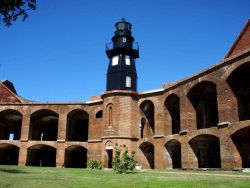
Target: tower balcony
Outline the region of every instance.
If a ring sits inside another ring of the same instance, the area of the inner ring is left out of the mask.
[[[119,47],[114,47],[114,45],[111,41],[110,43],[106,43],[106,53],[109,58],[116,55],[122,54],[126,53],[124,54],[130,55],[136,58],[140,57],[139,56],[139,46],[138,42],[135,42],[132,46],[131,48],[131,46],[123,45]]]

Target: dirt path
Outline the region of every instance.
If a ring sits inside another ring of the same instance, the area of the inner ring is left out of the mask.
[[[170,174],[176,174],[180,175],[178,174],[188,175],[192,175],[207,176],[225,177],[231,177],[242,178],[246,178],[250,179],[250,176],[246,175],[240,175],[228,174],[224,174],[208,173],[203,173],[187,172],[171,172],[163,171],[147,170],[142,170],[142,172],[151,172],[155,173]]]

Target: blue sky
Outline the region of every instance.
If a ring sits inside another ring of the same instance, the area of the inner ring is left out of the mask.
[[[140,57],[137,61],[138,90],[143,91],[162,88],[163,83],[175,81],[188,77],[222,60],[249,17],[250,0],[190,0],[186,1],[166,0],[76,0],[69,1],[62,0],[37,0],[38,4],[36,11],[29,12],[28,20],[15,22],[9,29],[0,24],[0,80],[8,79],[13,82],[20,96],[37,101],[61,102],[74,101],[87,101],[90,96],[100,95],[106,89],[106,73],[108,65],[108,59],[105,53],[105,44],[110,41],[114,31],[114,24],[122,18],[124,18],[133,24],[132,32],[135,39],[140,44]]]

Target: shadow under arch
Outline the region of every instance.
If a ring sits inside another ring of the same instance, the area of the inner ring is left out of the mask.
[[[0,144],[0,165],[18,165],[19,151],[19,147],[16,146],[11,144]]]
[[[174,139],[173,139],[169,141],[165,144],[165,147],[168,153],[170,158],[171,158],[172,163],[172,167],[173,169],[178,168],[182,168],[181,159],[181,144],[178,140]]]
[[[53,147],[48,145],[42,144],[37,144],[39,145],[34,145],[28,148],[27,155],[26,165],[29,166],[36,166],[51,167],[55,167],[56,165],[56,148]]]
[[[250,73],[250,62],[241,65],[231,72],[226,81],[227,81],[235,96],[237,100],[238,106],[238,112],[239,120],[241,121],[250,119]]]
[[[75,109],[68,113],[67,118],[66,138],[67,141],[85,141],[85,143],[88,139],[89,120],[89,114],[85,111],[81,109]]]
[[[153,102],[149,100],[146,100],[142,102],[139,107],[140,108],[141,118],[141,138],[146,138],[154,135],[155,125],[155,119],[154,117],[155,113],[155,109],[154,104]]]
[[[7,109],[0,112],[0,140],[19,140],[21,135],[22,119],[22,115],[19,111],[11,109]]]
[[[220,149],[220,142],[218,137],[211,135],[206,134],[202,134],[192,138],[189,142],[189,143],[198,161],[198,168],[221,168]]]
[[[180,130],[180,101],[179,97],[175,94],[170,94],[166,99],[164,103],[164,105],[168,111],[171,117],[172,134],[178,134]]]
[[[250,124],[249,126],[242,128],[231,135],[231,138],[237,149],[240,155],[242,162],[242,167],[245,168],[250,168]]]
[[[45,109],[40,109],[40,110],[33,112],[30,117],[29,137],[30,140],[52,141],[56,141],[57,140],[58,126],[58,119],[59,115],[55,112],[51,110]]]
[[[216,88],[216,84],[210,81],[203,81],[199,83],[198,83],[190,89],[187,95],[193,106],[196,112],[197,128],[198,129],[208,128],[217,126],[219,120],[218,115],[217,94]]]
[[[154,145],[152,143],[148,142],[146,142],[142,143],[139,147],[139,148],[142,152],[146,160],[143,161],[146,161],[146,164],[143,165],[147,168],[155,169],[154,168]]]
[[[77,145],[73,145],[68,147],[65,149],[65,157],[64,166],[67,168],[86,168],[87,166],[87,149],[85,147]]]

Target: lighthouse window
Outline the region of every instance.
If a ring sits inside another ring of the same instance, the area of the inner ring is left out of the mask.
[[[113,56],[112,61],[112,66],[118,65],[119,58],[118,54],[117,56]]]
[[[123,42],[126,42],[126,37],[123,37]]]
[[[125,56],[125,63],[126,65],[130,65],[130,56],[126,55]]]
[[[126,84],[125,82],[126,86],[127,87],[131,87],[131,77],[130,76],[126,76]]]

